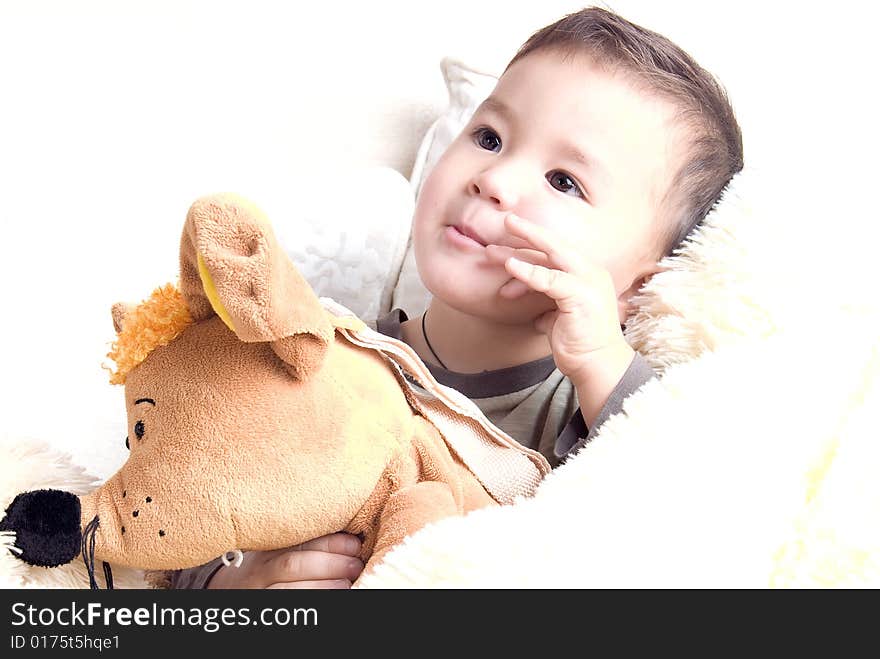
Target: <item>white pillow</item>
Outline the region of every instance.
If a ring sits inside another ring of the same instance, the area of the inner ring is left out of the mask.
[[[441,60],[440,67],[449,98],[447,108],[432,124],[423,139],[416,157],[410,179],[416,198],[425,178],[444,151],[470,120],[478,106],[491,93],[498,81],[497,76],[467,65],[455,58],[447,57]]]
[[[495,87],[498,77],[490,73],[471,67],[452,57],[446,57],[441,62],[440,67],[449,97],[448,107],[431,125],[421,143],[410,178],[413,193],[417,199],[425,178],[442,154],[470,120],[476,109]],[[421,314],[427,306],[430,296],[419,278],[413,249],[410,238],[400,273],[393,292],[392,307],[402,309],[411,317]]]
[[[319,296],[332,298],[368,322],[391,310],[392,293],[402,265],[409,235],[414,205],[413,193],[405,176],[391,167],[374,166],[360,169],[347,176],[344,193],[328,201],[323,193],[296,198],[296,207],[284,212],[289,219],[270,217],[278,239],[297,267]]]

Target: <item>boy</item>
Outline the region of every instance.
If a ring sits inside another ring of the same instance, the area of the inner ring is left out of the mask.
[[[608,417],[619,411],[622,400],[654,375],[625,340],[622,329],[632,308],[631,298],[659,268],[657,262],[672,251],[708,212],[731,177],[742,168],[742,137],[724,90],[675,44],[604,9],[588,8],[537,31],[514,56],[492,93],[434,167],[419,193],[413,221],[413,240],[420,277],[433,296],[426,314],[409,320],[400,309],[377,321],[377,330],[407,342],[425,361],[438,381],[474,399],[488,417],[517,440],[543,453],[554,466],[586,443]],[[348,587],[362,571],[357,537],[339,533],[273,552],[249,552],[238,569],[215,562],[175,574],[174,587],[253,588]]]

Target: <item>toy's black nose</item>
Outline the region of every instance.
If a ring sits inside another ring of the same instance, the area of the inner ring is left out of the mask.
[[[77,495],[57,490],[37,490],[18,494],[6,510],[6,515],[0,522],[0,531],[14,531],[16,535],[15,546],[22,550],[22,554],[15,554],[22,560],[35,566],[54,567],[68,563],[80,553],[82,534],[80,524],[81,507]]]

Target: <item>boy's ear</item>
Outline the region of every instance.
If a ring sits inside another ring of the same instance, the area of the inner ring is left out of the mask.
[[[628,319],[636,310],[632,300],[639,292],[644,285],[648,283],[655,274],[667,270],[667,266],[656,263],[641,272],[633,281],[629,287],[618,296],[618,312],[620,323],[623,329]]]

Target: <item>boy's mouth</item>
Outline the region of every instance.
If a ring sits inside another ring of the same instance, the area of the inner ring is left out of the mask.
[[[458,226],[454,225],[450,225],[449,229],[453,230],[459,236],[472,242],[475,243],[481,247],[486,247],[487,243],[478,233],[471,228],[465,225]]]

